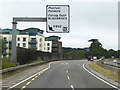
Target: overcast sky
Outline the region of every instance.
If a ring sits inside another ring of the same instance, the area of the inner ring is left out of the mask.
[[[72,47],[79,48],[88,47],[90,46],[90,42],[87,41],[90,39],[99,39],[99,40],[103,45],[103,47],[107,49],[112,49],[110,48],[117,50],[118,48],[118,5],[117,0],[103,0],[107,2],[99,2],[102,0],[96,0],[98,1],[90,0],[88,3],[87,0],[84,0],[84,2],[80,0],[79,3],[77,0],[66,2],[61,2],[57,0],[52,0],[54,1],[49,0],[45,1],[41,0],[41,2],[35,0],[35,2],[31,1],[28,2],[27,0],[26,1],[16,2],[13,0],[11,2],[7,2],[6,0],[4,2],[0,2],[0,28],[12,28],[12,17],[19,17],[17,16],[24,17],[45,17],[46,15],[46,5],[62,5],[60,4],[70,5],[70,33],[46,33],[46,23],[32,23],[28,22],[24,23],[22,22],[18,23],[17,28],[20,29],[24,29],[32,27],[38,28],[44,30],[44,36],[46,36],[57,35],[61,37],[61,41],[63,42],[63,46],[66,47]],[[67,1],[69,0],[65,0]]]

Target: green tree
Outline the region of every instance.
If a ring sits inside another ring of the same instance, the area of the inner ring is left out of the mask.
[[[4,38],[3,40],[0,36],[0,51],[3,55],[4,49],[5,51],[4,44],[5,46]]]
[[[88,40],[88,42],[92,42],[90,46],[90,51],[88,55],[93,56],[97,56],[99,58],[103,56],[106,56],[107,54],[107,50],[102,47],[102,44],[97,40],[99,39],[90,39],[92,40]]]

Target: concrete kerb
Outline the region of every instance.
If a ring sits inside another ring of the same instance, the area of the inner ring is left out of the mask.
[[[48,62],[35,62],[37,63],[27,64],[23,65],[14,67],[9,68],[1,70],[0,69],[0,74],[1,74],[13,71],[23,69],[21,68],[25,68],[31,66],[42,64],[46,63]]]
[[[120,88],[119,84],[120,86],[120,83],[113,81],[113,80],[106,77],[105,77],[99,73],[97,72],[88,65],[89,63],[90,65],[90,62],[86,62],[88,63],[85,63],[85,68],[91,72],[92,73],[106,81],[115,86],[119,88]]]

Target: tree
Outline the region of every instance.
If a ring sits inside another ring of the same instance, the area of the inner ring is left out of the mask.
[[[90,51],[88,55],[93,56],[97,56],[99,58],[106,55],[107,51],[102,47],[102,44],[97,40],[99,39],[90,39],[92,40],[88,40],[88,42],[92,42],[90,46]]]
[[[99,39],[90,39],[92,40],[88,40],[88,42],[92,42],[90,48],[93,49],[94,49],[98,47],[102,47],[102,44],[97,40]]]
[[[5,51],[4,44],[5,46],[4,38],[3,40],[0,36],[0,48],[1,46],[0,50],[3,55],[4,49]]]

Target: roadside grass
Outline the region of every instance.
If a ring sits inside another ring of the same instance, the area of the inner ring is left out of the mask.
[[[21,72],[30,68],[31,67],[28,67],[26,68],[21,69],[23,70],[19,69],[21,70],[16,70],[12,72],[6,74],[2,74],[2,78],[1,76],[0,79],[3,79],[11,76]],[[10,58],[5,58],[7,59],[3,59],[2,62],[2,69],[13,67],[15,67],[15,65],[10,63]],[[37,61],[32,61],[26,64],[29,64],[39,62],[43,62],[43,60],[35,60]]]
[[[3,79],[11,76],[21,72],[25,70],[25,69],[21,70],[17,70],[14,72],[12,72],[8,74],[2,74],[2,77],[1,78]]]
[[[36,63],[39,62],[43,62],[43,60],[35,60],[37,61],[32,61],[26,64]]]
[[[110,79],[114,80],[116,82],[120,82],[119,80],[120,76],[119,77],[118,71],[113,70],[103,67],[100,66],[95,63],[97,62],[93,62],[89,64],[90,67],[96,71],[104,76],[109,78]]]
[[[10,58],[11,57],[2,59],[1,63],[2,65],[1,64],[2,68],[1,66],[0,69],[10,68],[13,67],[17,66],[12,63],[10,63]],[[31,61],[26,64],[29,64],[39,62],[43,62],[43,60],[37,60],[35,61]]]
[[[12,63],[10,63],[10,58],[11,57],[2,59],[1,64],[2,62],[2,69],[13,67],[14,67],[16,66]]]

